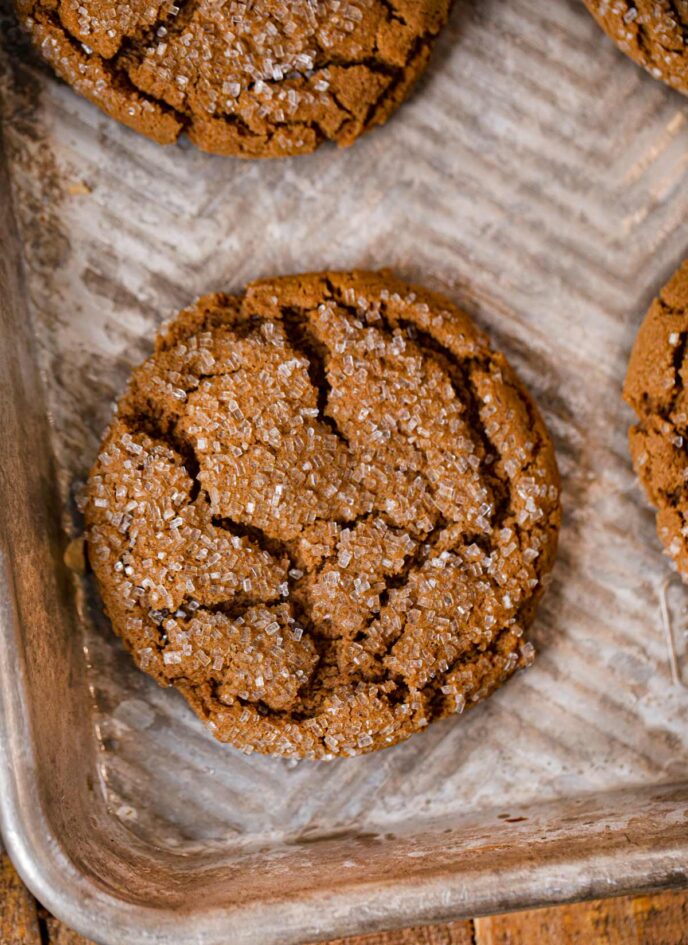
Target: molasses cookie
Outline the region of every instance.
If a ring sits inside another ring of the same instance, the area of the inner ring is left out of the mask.
[[[639,330],[630,359],[624,390],[625,399],[638,415],[639,423],[630,429],[630,447],[635,471],[657,511],[657,528],[662,544],[684,579],[688,579],[688,459],[686,451],[688,440],[688,365],[686,344],[688,340],[688,261],[682,265],[652,304]]]
[[[85,511],[89,555],[111,623],[141,667],[163,685],[175,685],[218,738],[247,750],[305,757],[346,756],[386,747],[483,699],[532,658],[533,646],[523,640],[554,559],[560,516],[558,475],[551,441],[535,406],[507,363],[464,314],[441,296],[407,285],[387,273],[315,274],[255,282],[241,295],[207,295],[160,333],[154,354],[134,372],[89,478]]]
[[[15,0],[22,23],[28,28],[39,51],[63,79],[113,117],[161,143],[172,143],[184,131],[199,148],[219,154],[246,157],[276,157],[311,152],[327,139],[346,146],[371,127],[382,124],[401,103],[428,62],[432,45],[447,18],[451,0],[250,0],[138,0],[125,4],[94,0]]]
[[[665,82],[680,92],[688,93],[688,5],[684,2],[671,2],[664,0],[585,0],[586,5],[599,24],[616,43],[623,52],[650,72],[652,76]]]

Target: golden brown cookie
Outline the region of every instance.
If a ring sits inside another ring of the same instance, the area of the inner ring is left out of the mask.
[[[327,139],[346,146],[371,127],[382,124],[403,101],[427,63],[434,40],[447,19],[451,0],[288,0],[138,0],[125,4],[94,0],[15,0],[22,23],[29,29],[35,45],[63,79],[113,117],[161,143],[172,143],[184,131],[200,149],[220,154],[247,157],[276,157],[311,152]]]
[[[404,284],[387,273],[355,272],[305,275],[255,282],[241,296],[213,295],[201,299],[160,333],[154,355],[134,372],[89,478],[85,511],[89,554],[110,619],[142,670],[179,689],[218,738],[248,750],[308,757],[352,755],[385,747],[484,698],[532,658],[533,646],[522,639],[554,560],[560,516],[558,477],[553,447],[536,407],[507,363],[464,314],[441,296]]]
[[[585,0],[586,5],[599,24],[616,43],[623,52],[650,72],[653,77],[664,81],[680,92],[688,93],[688,3],[684,0]]]
[[[688,456],[685,449],[688,444],[688,365],[686,344],[688,340],[688,262],[685,262],[652,303],[639,330],[630,359],[624,390],[625,399],[638,415],[639,423],[630,430],[630,446],[635,470],[657,512],[657,530],[666,552],[672,559],[684,579],[688,579]]]

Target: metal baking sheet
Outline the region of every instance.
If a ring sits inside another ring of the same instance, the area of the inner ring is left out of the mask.
[[[601,34],[579,0],[458,0],[425,79],[392,121],[345,152],[327,146],[311,157],[251,164],[203,155],[186,143],[164,150],[114,123],[39,67],[4,20],[1,311],[2,317],[0,531],[3,590],[0,602],[0,810],[5,843],[31,889],[62,919],[99,942],[290,944],[349,933],[597,895],[686,884],[688,877],[688,697],[685,660],[686,590],[670,574],[629,462],[625,433],[631,418],[619,396],[630,347],[645,307],[688,250],[688,118],[686,101],[629,63]],[[335,762],[296,762],[240,754],[214,742],[176,693],[162,690],[135,669],[101,616],[91,583],[73,579],[60,563],[64,544],[81,528],[74,501],[128,371],[149,352],[155,327],[199,294],[281,272],[383,266],[445,292],[465,307],[502,347],[536,396],[554,436],[563,477],[565,517],[558,563],[531,634],[539,659],[485,704],[383,753]]]

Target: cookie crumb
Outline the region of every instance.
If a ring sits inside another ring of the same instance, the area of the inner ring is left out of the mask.
[[[64,563],[68,569],[82,576],[87,572],[87,565],[84,536],[79,536],[69,542],[64,552],[63,557]]]
[[[77,196],[88,195],[92,193],[92,188],[85,182],[81,180],[76,181],[70,181],[66,186],[66,192],[71,196]]]

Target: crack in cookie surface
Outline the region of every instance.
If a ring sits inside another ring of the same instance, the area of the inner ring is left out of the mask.
[[[89,479],[86,512],[90,556],[109,617],[140,665],[160,682],[177,686],[218,737],[246,749],[300,756],[349,755],[388,746],[487,695],[532,656],[522,637],[554,559],[559,521],[558,479],[552,446],[539,414],[506,362],[467,318],[444,299],[400,282],[387,273],[333,273],[261,281],[239,296],[209,295],[181,314],[159,337],[155,354],[134,372]]]
[[[406,96],[428,61],[431,45],[447,19],[451,0],[294,0],[286,4],[277,0],[178,0],[158,0],[115,5],[99,0],[15,0],[19,15],[43,55],[63,79],[118,120],[162,143],[171,143],[184,131],[198,147],[216,153],[249,157],[273,157],[310,152],[329,139],[346,146],[371,127],[384,122]]]

